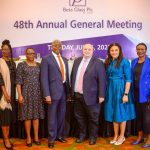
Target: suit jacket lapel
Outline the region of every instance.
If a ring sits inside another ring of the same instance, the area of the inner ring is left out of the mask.
[[[94,58],[92,57],[85,71],[85,75],[92,66],[94,62]]]
[[[145,61],[146,62],[144,62],[141,74],[141,76],[142,78],[144,74],[147,69],[148,65],[148,58],[146,56]]]
[[[52,53],[51,57],[53,62],[56,66],[59,71],[61,72],[58,64],[54,56],[53,55]]]
[[[133,67],[133,71],[134,70],[136,63],[137,65],[138,59],[139,58],[137,58],[134,63],[132,69]]]
[[[78,69],[83,57],[82,57],[75,63],[77,64],[73,67],[75,67],[74,70],[75,74],[74,72],[74,77],[76,77]]]

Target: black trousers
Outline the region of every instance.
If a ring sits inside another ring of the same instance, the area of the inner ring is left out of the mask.
[[[146,134],[150,134],[150,126],[149,128],[150,124],[150,107],[146,104],[148,103],[138,103],[137,101],[136,106],[137,120],[137,129],[138,131],[142,131]]]
[[[150,122],[150,107],[147,102],[143,103],[139,103],[139,88],[134,88],[134,97],[136,101],[135,105],[136,107],[136,115],[137,127],[137,131],[142,131],[146,134],[150,134],[150,126],[149,128]]]
[[[79,137],[81,138],[85,138],[87,135],[87,130],[88,132],[89,138],[92,139],[92,138],[96,139],[98,134],[99,122],[100,106],[99,104],[91,105],[86,105],[83,95],[84,94],[75,93],[75,101],[74,110],[75,116],[79,125]]]

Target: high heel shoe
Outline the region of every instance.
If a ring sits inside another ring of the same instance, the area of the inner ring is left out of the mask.
[[[112,140],[111,139],[110,144],[113,144],[117,142],[117,140]]]
[[[139,141],[137,141],[137,140],[132,143],[132,145],[137,145],[144,142],[144,138],[140,138],[142,139]]]
[[[6,146],[4,138],[3,141],[4,145],[7,150],[13,150],[13,147],[11,143],[10,145],[12,146],[8,147]]]
[[[26,146],[28,147],[32,147],[32,141],[31,143],[27,143],[26,141]]]
[[[112,140],[108,143],[113,144],[117,142],[117,138],[116,140]]]
[[[146,144],[142,145],[142,148],[146,148],[150,147],[150,144]]]
[[[121,141],[117,140],[114,144],[115,145],[120,145],[124,143],[125,139],[125,136]]]

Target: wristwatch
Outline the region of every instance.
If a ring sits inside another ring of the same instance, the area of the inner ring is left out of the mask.
[[[124,93],[125,96],[128,96],[128,93]]]

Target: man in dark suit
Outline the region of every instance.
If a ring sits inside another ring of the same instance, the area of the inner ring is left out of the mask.
[[[52,54],[47,56],[42,59],[41,66],[41,83],[43,94],[45,101],[48,105],[48,112],[47,110],[48,116],[48,147],[53,149],[54,145],[54,141],[57,140],[64,143],[67,142],[64,138],[64,126],[66,107],[66,94],[68,91],[69,80],[68,73],[68,64],[67,59],[66,59],[60,55],[60,53],[62,49],[62,43],[58,40],[56,40],[52,42]]]
[[[83,47],[83,57],[77,58],[74,63],[71,75],[71,83],[72,95],[74,95],[75,103],[75,109],[74,107],[75,112],[75,116],[78,122],[79,126],[79,138],[76,139],[76,142],[79,143],[83,142],[87,134],[86,132],[88,128],[89,140],[89,144],[92,145],[96,143],[96,141],[98,133],[99,117],[100,109],[100,103],[104,102],[105,90],[105,85],[106,81],[105,78],[106,78],[104,65],[103,64],[100,60],[94,57],[93,56],[93,46],[90,44],[85,44]]]

